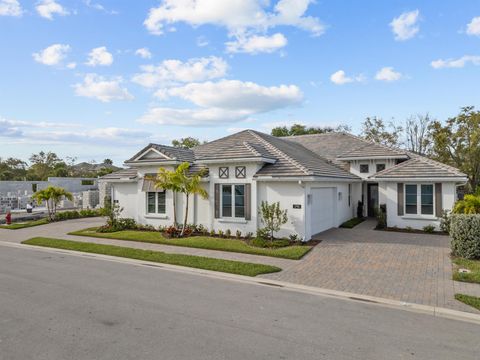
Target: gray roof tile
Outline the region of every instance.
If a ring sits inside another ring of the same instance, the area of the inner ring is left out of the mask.
[[[137,170],[132,168],[126,168],[128,169],[123,169],[103,176],[99,179],[105,180],[124,179],[135,179],[137,176]]]

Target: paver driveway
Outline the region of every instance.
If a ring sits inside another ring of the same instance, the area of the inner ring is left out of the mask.
[[[454,293],[459,292],[480,296],[480,285],[455,282],[451,280],[452,276],[452,265],[450,260],[449,237],[440,235],[415,234],[379,231],[373,230],[375,222],[367,221],[352,229],[332,229],[316,236],[323,241],[299,262],[279,273],[261,276],[266,278],[312,286],[392,299],[408,302],[443,307],[472,312],[474,309],[455,300]]]

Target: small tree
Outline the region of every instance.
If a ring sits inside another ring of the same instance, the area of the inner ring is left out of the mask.
[[[262,201],[261,206],[261,220],[264,225],[266,230],[270,233],[270,239],[273,240],[274,234],[276,232],[278,232],[283,224],[287,223],[288,219],[287,210],[282,210],[280,207],[280,203],[278,202],[271,204],[265,201]]]
[[[181,164],[175,171],[171,171],[164,168],[159,168],[158,172],[156,176],[153,180],[154,182],[154,186],[156,189],[171,190],[173,194],[173,218],[174,226],[177,227],[176,204],[176,195],[179,190],[179,176],[183,170]]]
[[[73,195],[69,192],[60,187],[50,186],[46,188],[41,190],[40,190],[33,194],[32,198],[36,200],[39,205],[45,202],[46,204],[48,216],[50,221],[55,221],[57,206],[60,201],[65,198],[71,201],[73,200]]]

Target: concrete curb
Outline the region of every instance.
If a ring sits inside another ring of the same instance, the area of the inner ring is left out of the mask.
[[[268,286],[275,287],[281,290],[291,291],[326,297],[335,298],[348,301],[361,302],[365,304],[378,305],[389,308],[419,313],[431,315],[437,317],[445,318],[479,324],[480,326],[480,315],[472,313],[464,312],[445,308],[406,302],[383,298],[328,289],[320,288],[273,280],[219,272],[146,261],[105,255],[68,250],[44,247],[0,241],[0,246],[4,246],[18,248],[54,253],[105,260],[113,262],[128,264],[144,267],[157,268],[165,270],[185,273],[219,279],[263,286]]]

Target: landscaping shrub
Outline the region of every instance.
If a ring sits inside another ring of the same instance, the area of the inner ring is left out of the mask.
[[[271,241],[269,245],[273,248],[278,248],[285,247],[290,245],[290,241],[287,239],[276,239],[272,241]]]
[[[250,245],[257,247],[266,248],[278,248],[285,247],[290,245],[290,241],[287,239],[281,239],[269,240],[264,238],[260,238],[258,237],[253,239],[250,243]]]
[[[427,225],[423,227],[423,231],[426,233],[433,233],[435,230],[435,226],[431,225]]]
[[[376,229],[385,229],[387,226],[386,209],[385,205],[380,205],[379,209],[376,210],[377,224]]]
[[[295,242],[301,241],[300,240],[300,239],[298,235],[298,234],[293,233],[289,235],[289,237],[290,241]]]
[[[137,229],[137,225],[134,219],[128,218],[119,218],[117,221],[116,227],[119,229],[124,230],[135,230]]]
[[[465,195],[464,199],[456,202],[454,207],[452,211],[455,214],[480,214],[480,193],[476,193],[478,194],[469,194]]]
[[[168,226],[165,231],[166,235],[172,238],[176,238],[180,236],[181,231],[178,227],[174,226]]]
[[[225,236],[228,238],[230,238],[232,233],[231,232],[230,228],[229,230],[228,228],[225,232]]]
[[[83,209],[79,211],[80,217],[94,217],[101,216],[102,214],[102,210],[100,209]]]
[[[218,230],[218,236],[222,238],[224,237],[224,231],[222,230]]]
[[[250,243],[252,246],[264,248],[267,247],[267,240],[261,237],[257,237],[253,239],[252,239]]]
[[[450,233],[451,215],[449,211],[447,210],[443,210],[441,215],[440,224],[440,230],[446,233]]]
[[[239,230],[237,230],[236,233],[236,237],[237,239],[241,239],[242,235],[241,231]]]
[[[257,230],[256,235],[257,238],[268,239],[270,234],[268,229],[264,228],[261,228]]]
[[[451,239],[452,254],[468,259],[480,259],[480,214],[453,214],[451,217],[450,231]]]

